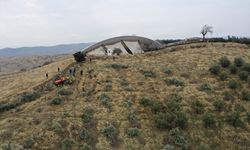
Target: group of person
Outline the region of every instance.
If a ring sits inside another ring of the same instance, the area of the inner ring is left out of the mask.
[[[76,68],[75,67],[71,67],[69,70],[69,74],[75,76],[76,74]],[[45,74],[46,78],[47,80],[49,76],[48,72]],[[57,69],[57,70],[59,73],[61,69],[60,68],[59,66]],[[80,73],[80,75],[83,75],[83,70],[81,70]]]

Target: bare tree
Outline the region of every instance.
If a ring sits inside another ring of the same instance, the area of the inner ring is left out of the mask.
[[[205,39],[205,37],[207,33],[213,33],[213,29],[212,31],[213,27],[208,25],[204,25],[202,28],[201,33],[203,37],[203,42]]]

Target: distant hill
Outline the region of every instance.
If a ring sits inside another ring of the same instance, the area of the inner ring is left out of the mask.
[[[77,44],[65,44],[53,46],[48,46],[30,47],[12,48],[8,48],[0,49],[0,56],[6,56],[10,57],[15,56],[23,56],[40,55],[38,56],[45,55],[52,55],[63,54],[72,53],[81,50],[90,45],[94,43],[79,43]]]

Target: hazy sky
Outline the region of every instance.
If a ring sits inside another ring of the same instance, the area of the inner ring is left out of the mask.
[[[66,43],[91,42],[105,39],[110,37],[122,35],[136,35],[148,37],[154,39],[184,38],[200,36],[201,27],[205,24],[211,25],[215,28],[212,36],[220,36],[233,35],[250,37],[250,0],[0,0],[0,48],[7,47],[33,46],[38,45],[52,45]]]

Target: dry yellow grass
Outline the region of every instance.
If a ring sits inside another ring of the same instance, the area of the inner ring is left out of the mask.
[[[226,87],[224,82],[221,82],[208,72],[208,67],[224,55],[233,60],[234,57],[240,56],[250,63],[250,48],[244,45],[231,43],[208,43],[204,44],[193,44],[169,48],[159,51],[132,56],[122,56],[114,61],[110,58],[104,59],[99,59],[76,66],[78,71],[76,83],[67,87],[74,89],[73,95],[63,97],[64,102],[59,106],[49,105],[49,102],[52,98],[57,96],[57,89],[47,93],[37,100],[23,105],[15,109],[1,113],[0,116],[0,147],[8,144],[17,149],[21,149],[25,140],[30,137],[34,140],[33,149],[61,149],[63,138],[69,138],[74,140],[73,149],[78,150],[86,141],[79,139],[80,130],[85,128],[90,131],[92,138],[90,144],[93,149],[162,149],[164,137],[168,134],[168,130],[160,130],[156,128],[154,121],[154,116],[150,111],[139,104],[140,99],[145,96],[151,97],[154,100],[163,102],[170,94],[177,93],[183,97],[182,104],[184,112],[189,116],[189,124],[188,128],[183,130],[185,138],[188,142],[189,149],[197,149],[202,147],[207,147],[210,149],[247,149],[250,145],[250,127],[248,123],[244,128],[235,128],[225,123],[222,119],[227,112],[214,112],[212,104],[215,98],[222,98],[222,93]],[[202,115],[193,114],[192,110],[190,105],[194,99],[199,99],[205,106],[205,110],[216,114],[216,118],[221,126],[214,129],[204,128],[202,121]],[[139,119],[140,127],[140,138],[131,138],[126,134],[126,130],[131,126],[128,120],[128,113],[135,110]],[[119,132],[116,145],[111,146],[109,140],[100,132],[110,123],[114,123]],[[93,122],[89,125],[83,123],[81,117],[84,108],[88,107],[94,109]],[[175,77],[184,81],[185,85],[183,88],[165,85],[164,79]],[[101,104],[99,96],[104,93],[111,98],[112,108],[111,112]],[[213,86],[216,90],[213,94],[208,94],[197,89],[203,83],[208,83]],[[250,102],[242,101],[237,95],[234,102],[240,103],[246,110],[250,111]],[[156,78],[145,77],[140,70],[147,70],[156,73]],[[122,69],[118,70],[108,67],[112,64],[120,64],[127,65],[128,69]],[[168,76],[162,71],[167,67],[172,69],[174,75]],[[128,109],[125,105],[126,100],[130,98],[133,103],[132,108]],[[112,90],[106,90],[106,80],[112,81]],[[62,132],[59,133],[53,128],[58,122],[61,126]],[[120,83],[126,80],[132,90],[125,90],[126,86]],[[81,78],[79,74],[79,70],[83,70],[84,74]],[[244,88],[248,88],[246,84],[239,80]],[[227,106],[231,106],[231,102],[226,102]],[[73,60],[65,62],[65,66]],[[40,82],[45,79],[41,77]],[[86,93],[88,96],[81,96]],[[54,71],[54,67],[49,69]],[[241,117],[245,117],[243,112]],[[26,90],[23,87],[21,91]]]

